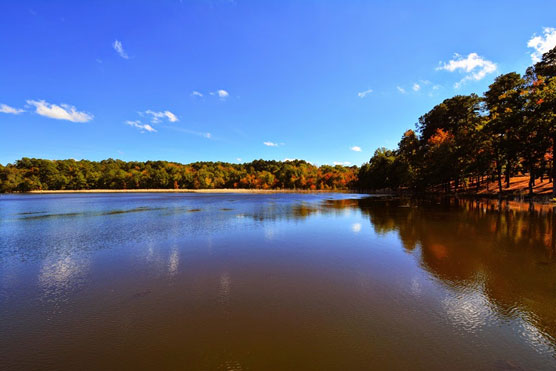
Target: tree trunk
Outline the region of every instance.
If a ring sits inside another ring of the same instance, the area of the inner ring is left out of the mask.
[[[510,187],[511,169],[511,162],[510,164],[509,160],[506,166],[506,171],[505,178],[506,186],[504,187],[508,188]]]
[[[533,167],[531,164],[529,167],[530,178],[529,181],[529,196],[533,196],[533,189],[535,176],[534,174]]]
[[[500,161],[497,165],[498,175],[498,182],[499,194],[501,197],[502,193],[502,169]]]
[[[553,209],[551,217],[551,236],[552,236],[551,240],[551,244],[549,254],[549,260],[553,260],[553,255],[556,251],[556,216]]]
[[[556,157],[554,151],[556,147],[556,134],[555,132],[552,136],[552,159],[551,168],[552,188],[552,196],[556,198],[556,180],[555,182],[556,174]]]

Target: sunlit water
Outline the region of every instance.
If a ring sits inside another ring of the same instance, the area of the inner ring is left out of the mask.
[[[377,368],[406,369],[556,369],[556,262],[554,242],[555,215],[551,207],[459,201],[408,202],[345,194],[88,194],[84,195],[1,195],[0,205],[0,369],[170,369],[275,370],[316,369],[359,370]]]

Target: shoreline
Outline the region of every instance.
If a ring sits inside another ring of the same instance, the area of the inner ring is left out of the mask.
[[[117,194],[132,193],[187,193],[210,194],[260,194],[297,193],[301,194],[340,193],[364,194],[397,197],[421,198],[436,197],[449,197],[473,199],[493,199],[540,203],[552,203],[556,201],[548,192],[544,193],[534,193],[532,197],[524,192],[520,192],[515,190],[506,190],[502,195],[492,192],[486,192],[482,190],[479,192],[474,192],[467,190],[462,190],[459,192],[434,192],[430,191],[419,193],[413,193],[404,191],[366,190],[333,190],[279,189],[254,189],[232,188],[221,188],[219,189],[98,189],[76,190],[37,190],[25,192],[9,192],[3,194],[16,194],[20,195],[31,194],[106,194],[113,193]]]
[[[284,189],[244,189],[222,188],[220,189],[113,189],[71,190],[36,190],[27,192],[15,193],[9,193],[12,194],[57,194],[90,193],[227,193],[250,194],[261,194],[284,193],[360,193],[354,190],[306,190]]]

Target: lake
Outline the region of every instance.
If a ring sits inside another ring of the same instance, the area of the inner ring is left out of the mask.
[[[115,194],[0,195],[0,369],[125,369],[306,370],[421,369],[556,369],[556,298],[555,215],[552,206],[447,199],[412,201],[343,193],[211,194]]]

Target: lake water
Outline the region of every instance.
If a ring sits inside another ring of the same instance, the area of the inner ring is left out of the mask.
[[[0,369],[125,369],[306,370],[421,369],[556,369],[556,298],[555,215],[552,207],[511,203],[456,201],[400,201],[350,194],[162,194],[132,194],[0,195]]]

